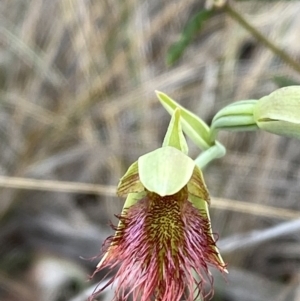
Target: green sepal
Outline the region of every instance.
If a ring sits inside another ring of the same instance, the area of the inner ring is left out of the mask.
[[[196,166],[195,167],[192,176],[189,182],[188,183],[188,192],[194,196],[195,196],[204,200],[209,203],[210,203],[210,198],[208,190],[206,185],[204,181],[203,175],[200,169]]]
[[[144,187],[141,182],[139,178],[138,167],[138,162],[136,161],[130,166],[125,174],[121,179],[119,183],[117,188],[117,192],[118,196],[125,196],[129,194],[130,193],[136,193],[140,192],[144,190]]]
[[[203,214],[204,212],[205,216],[209,217],[209,212],[208,207],[209,205],[205,200],[195,196],[196,195],[193,195],[189,194],[189,199],[190,201],[196,209],[197,208]]]
[[[206,215],[205,216],[209,221],[209,233],[213,240],[215,241],[213,234],[211,225],[211,221],[208,207],[209,205],[206,201],[198,197],[189,194],[189,199],[194,206],[196,208],[200,211],[202,215]],[[213,247],[216,253],[216,257],[221,266],[225,266],[224,260],[223,259],[217,247],[215,246]],[[227,269],[224,269],[224,272],[228,273]]]
[[[129,193],[125,201],[122,211],[121,216],[126,216],[127,210],[129,208],[135,204],[139,201],[144,197],[146,196],[146,191],[141,191],[143,192],[135,193]],[[98,264],[97,263],[97,268],[100,268],[102,264],[103,264],[112,248],[113,248],[113,245],[110,245],[108,249]],[[121,229],[122,225],[122,223],[123,222],[119,221],[116,233],[114,234],[117,235],[118,233],[118,229]]]
[[[126,216],[127,212],[128,209],[142,199],[147,195],[147,192],[145,191],[141,191],[143,192],[135,193],[129,193],[125,200],[121,214],[122,216]],[[121,222],[122,221],[119,221],[118,228],[120,228]]]
[[[289,86],[277,90],[267,96],[260,99],[255,107],[254,112],[254,118],[259,128],[266,131],[279,135],[296,138],[300,139],[300,86]]]
[[[171,116],[176,109],[176,108],[180,108],[181,121],[182,127],[184,131],[188,136],[200,149],[204,150],[210,148],[209,139],[209,128],[207,124],[196,115],[191,112],[180,105],[164,93],[157,91],[156,90],[156,94],[161,103]]]
[[[188,146],[186,142],[186,140],[183,134],[180,121],[180,110],[178,107],[174,112],[173,114],[166,133],[163,143],[163,147],[167,146],[171,146],[181,151],[185,154],[188,154]]]
[[[136,193],[132,193],[128,194],[128,195],[124,203],[123,209],[122,214],[123,212],[123,211],[129,208],[135,204],[140,200],[145,197],[147,193],[146,191],[141,191],[143,192]]]
[[[142,156],[138,160],[139,177],[144,187],[148,190],[156,193],[161,196],[172,195],[176,193],[186,185],[192,176],[195,165],[194,161],[176,148],[169,146],[165,146]]]

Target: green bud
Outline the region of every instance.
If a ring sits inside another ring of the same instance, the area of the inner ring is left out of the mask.
[[[255,122],[260,129],[279,135],[296,138],[300,139],[300,86],[289,86],[277,90],[267,96],[261,98],[255,106],[253,113]]]
[[[214,132],[221,130],[238,131],[250,131],[258,129],[254,119],[253,112],[254,107],[258,100],[243,100],[241,101],[235,102],[225,107],[218,112],[212,120],[211,131]]]

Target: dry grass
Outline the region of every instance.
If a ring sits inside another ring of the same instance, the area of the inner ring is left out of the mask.
[[[0,7],[0,171],[4,178],[25,179],[23,188],[29,188],[27,178],[35,180],[31,190],[17,189],[6,182],[1,186],[0,217],[0,300],[21,300],[62,301],[71,299],[69,292],[74,294],[88,284],[84,282],[87,273],[91,272],[95,263],[77,259],[81,255],[85,257],[96,255],[109,230],[106,224],[121,208],[122,200],[92,189],[97,187],[108,188],[115,185],[130,163],[136,160],[138,156],[160,146],[169,117],[155,99],[154,89],[165,92],[209,122],[218,109],[235,100],[257,98],[274,90],[276,86],[272,80],[273,75],[284,75],[300,82],[300,75],[284,64],[231,19],[221,14],[209,21],[204,31],[187,50],[181,60],[172,67],[164,65],[167,48],[177,39],[184,24],[203,3],[195,1],[150,1],[128,0],[121,1],[45,0],[2,0]],[[300,163],[299,142],[263,133],[221,133],[219,138],[229,148],[226,157],[213,163],[204,173],[209,188],[216,201],[211,209],[214,229],[223,238],[236,234],[271,227],[281,222],[280,216],[286,219],[298,218],[300,209]],[[243,300],[297,300],[299,265],[299,235],[292,234],[257,247],[229,254],[226,258],[230,267],[235,267],[245,274],[252,271],[251,277],[282,284],[286,291],[279,296],[270,294],[261,296],[259,288]],[[256,27],[298,60],[300,56],[300,18],[300,2],[239,2],[236,6]],[[47,258],[76,266],[76,273],[68,267],[66,274],[54,269],[54,275],[62,275],[57,284],[46,282],[56,277],[38,274]],[[230,285],[232,292],[238,288],[247,292],[253,281],[236,282],[232,277]],[[240,300],[232,294],[218,286],[216,300]],[[77,193],[61,193],[61,189],[75,189]],[[197,156],[197,150],[191,145],[191,156]],[[48,183],[47,193],[40,183]]]

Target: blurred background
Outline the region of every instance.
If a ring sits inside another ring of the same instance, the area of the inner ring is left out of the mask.
[[[193,29],[185,50],[180,57],[177,53],[184,36],[184,29],[194,27],[190,22],[204,7],[204,1],[194,0],[112,0],[0,0],[0,259],[0,301],[85,301],[102,275],[87,281],[99,260],[89,260],[99,254],[103,241],[111,232],[109,221],[116,223],[114,215],[120,212],[124,200],[114,197],[114,188],[129,165],[141,155],[160,146],[170,118],[157,101],[154,90],[163,91],[205,120],[209,124],[217,111],[234,100],[259,98],[282,86],[300,82],[300,73],[295,70],[295,66],[288,65],[246,30],[224,10],[216,11]],[[219,245],[230,272],[226,279],[216,273],[214,301],[229,301],[300,300],[300,229],[297,219],[300,215],[300,141],[261,132],[239,133],[221,132],[218,139],[227,147],[227,156],[215,161],[203,171],[212,199],[211,214],[214,232],[219,233]],[[258,30],[300,65],[300,1],[232,1],[232,6]],[[111,300],[113,289],[107,289],[98,300]],[[190,142],[190,154],[194,159],[198,154],[198,150]]]

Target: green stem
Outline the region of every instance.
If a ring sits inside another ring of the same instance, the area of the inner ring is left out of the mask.
[[[251,24],[237,11],[227,2],[224,6],[224,9],[228,15],[229,15],[248,31],[259,41],[268,48],[275,54],[279,57],[292,68],[298,72],[300,73],[300,64],[299,62],[295,60],[283,50],[270,41],[269,39],[260,32]]]
[[[215,141],[215,144],[208,149],[201,153],[195,160],[196,165],[201,169],[202,169],[215,159],[223,157],[226,153],[226,149],[225,148],[222,144],[217,141]]]

